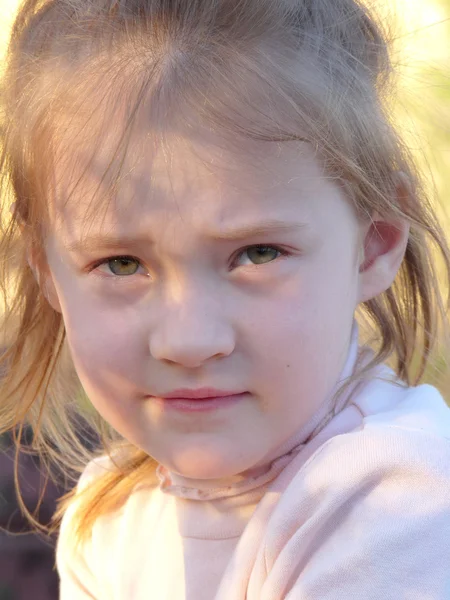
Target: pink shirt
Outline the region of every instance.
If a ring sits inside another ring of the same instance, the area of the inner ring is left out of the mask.
[[[57,552],[57,564],[61,579],[61,600],[393,600],[450,600],[450,410],[435,389],[426,385],[411,389],[376,377],[359,386],[333,419],[314,419],[321,424],[312,436],[305,437],[305,428],[292,447],[269,465],[266,472],[253,479],[237,481],[221,489],[209,489],[206,482],[200,487],[159,467],[160,486],[139,485],[120,510],[96,521],[91,540],[76,553],[71,544],[71,509],[64,517]],[[79,485],[86,485],[102,469],[109,468],[107,459],[89,465]],[[378,368],[377,377],[394,378],[388,368]]]

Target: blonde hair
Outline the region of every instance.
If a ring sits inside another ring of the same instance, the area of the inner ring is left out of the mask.
[[[66,349],[63,318],[49,305],[30,267],[28,256],[45,263],[42,240],[45,234],[48,198],[59,137],[64,128],[62,116],[75,111],[86,126],[113,89],[121,89],[127,100],[127,123],[109,173],[113,185],[120,175],[120,165],[139,108],[150,98],[153,118],[160,128],[172,119],[188,121],[192,115],[222,139],[291,142],[308,139],[321,153],[328,173],[343,183],[359,215],[394,215],[411,223],[411,231],[402,267],[391,289],[362,306],[378,341],[374,364],[394,356],[397,375],[410,385],[420,380],[428,363],[446,307],[441,294],[434,260],[438,249],[446,277],[450,272],[449,254],[444,237],[410,154],[391,123],[387,106],[392,86],[387,34],[364,6],[355,0],[28,0],[21,7],[13,30],[2,91],[1,186],[1,257],[7,349],[2,358],[5,371],[1,384],[0,420],[3,431],[31,426],[34,433],[33,447],[49,464],[59,463],[64,471],[80,472],[92,455],[80,441],[79,386]],[[103,441],[99,452],[118,456],[115,468],[88,486],[77,519],[79,538],[86,538],[98,516],[121,505],[136,483],[154,477],[155,461],[110,430],[94,413],[87,420]],[[83,100],[96,89],[105,91],[99,102],[83,112]],[[402,200],[397,193],[400,180],[407,182],[408,191]],[[15,440],[20,451],[20,435]],[[131,85],[122,85],[125,77]]]

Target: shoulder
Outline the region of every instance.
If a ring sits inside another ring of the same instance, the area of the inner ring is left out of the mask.
[[[393,379],[393,373],[385,367],[381,374],[386,378],[374,379],[367,383],[355,399],[354,404],[362,414],[364,427],[385,427],[421,432],[427,432],[438,437],[450,440],[450,410],[438,390],[431,385],[425,384],[414,387],[408,387]]]
[[[374,477],[389,478],[395,471],[402,474],[396,479],[400,486],[410,477],[417,477],[420,472],[423,479],[431,479],[440,473],[448,486],[450,482],[450,410],[439,393],[434,387],[426,385],[410,388],[385,380],[374,380],[364,387],[349,409],[360,413],[360,425],[351,431],[332,437],[322,445],[300,469],[302,478],[306,476],[329,487],[337,486],[337,493],[342,492],[345,485],[352,486],[364,485],[367,480]]]
[[[450,503],[450,410],[437,390],[431,386],[406,387],[387,380],[376,380],[369,383],[357,397],[352,408],[361,412],[361,425],[350,432],[334,436],[321,446],[301,469],[302,475],[313,479],[318,485],[322,484],[330,489],[336,488],[336,494],[342,494],[346,487],[354,489],[365,486],[372,480],[374,486],[389,486],[389,490],[396,488],[398,493],[403,488],[406,494],[417,495],[420,490],[426,492],[422,484],[440,486],[447,492],[446,502]]]
[[[93,485],[105,474],[115,472],[115,467],[113,462],[109,456],[101,456],[90,461],[83,470],[71,495],[68,499],[65,506],[65,511],[61,523],[58,542],[58,555],[63,551],[66,552],[71,548],[73,552],[77,546],[74,542],[74,538],[73,532],[75,531],[78,518],[78,512],[80,504],[84,500],[85,494],[88,494]]]
[[[114,468],[112,463],[108,457],[102,457],[91,461],[85,468],[81,475],[71,498],[66,504],[65,510],[61,523],[56,548],[56,565],[59,577],[61,598],[86,598],[99,598],[99,591],[95,575],[95,557],[92,546],[92,537],[80,541],[77,535],[79,520],[79,509],[85,492],[88,493],[91,486],[107,471]]]
[[[109,473],[115,473],[117,470],[113,462],[109,456],[100,456],[90,461],[83,470],[74,489],[65,502],[65,508],[60,527],[59,536],[58,549],[64,548],[65,552],[70,547],[75,549],[77,545],[73,543],[75,538],[73,534],[77,527],[80,506],[84,503],[86,497],[103,476]]]
[[[335,436],[326,442],[299,469],[281,496],[267,528],[263,553],[266,573],[282,572],[291,578],[293,599],[306,597],[319,600],[356,597],[375,598],[406,598],[406,589],[417,589],[415,597],[445,600],[450,589],[450,576],[447,571],[450,557],[450,441],[435,430],[410,429],[387,422],[364,424],[359,430]]]
[[[370,482],[375,486],[392,485],[398,490],[404,488],[405,492],[417,495],[419,489],[426,493],[426,488],[418,488],[419,484],[425,483],[444,486],[448,494],[447,501],[450,507],[450,440],[432,431],[406,428],[399,425],[371,422],[358,431],[336,436],[324,444],[301,469],[302,476],[314,481],[317,486],[321,485],[330,488],[336,485],[336,493],[342,494],[346,488],[352,489],[365,486]],[[414,488],[409,487],[414,481]]]
[[[302,465],[300,457],[298,470],[284,491],[282,501],[291,505],[301,499],[320,511],[328,501],[336,506],[351,502],[363,504],[368,501],[372,509],[376,507],[381,519],[389,506],[384,502],[413,502],[438,506],[447,511],[447,518],[450,524],[450,440],[434,431],[405,428],[391,423],[371,422],[358,430],[333,437],[326,442]],[[368,497],[381,499],[376,506]]]
[[[117,521],[122,519],[124,514],[131,511],[135,503],[135,498],[143,495],[147,498],[149,494],[155,490],[156,477],[151,469],[143,470],[139,473],[130,473],[126,455],[117,453],[111,455],[101,455],[91,460],[84,469],[74,490],[73,495],[62,520],[61,530],[62,534],[65,528],[72,526],[77,515],[78,507],[83,504],[83,512],[90,503],[94,504],[99,515],[94,524],[95,529],[99,528],[103,530],[106,525],[109,529]]]
[[[154,484],[135,484],[131,489],[125,479],[118,482],[117,487],[108,499],[108,510],[99,509],[99,502],[104,501],[101,479],[111,474],[113,478],[121,473],[120,466],[116,464],[115,457],[101,456],[89,462],[80,477],[72,498],[62,519],[56,550],[56,563],[60,578],[61,588],[64,592],[61,597],[72,598],[72,594],[81,590],[88,590],[92,597],[100,597],[100,592],[96,591],[101,580],[102,591],[101,596],[113,597],[114,591],[108,587],[114,580],[113,572],[118,567],[115,557],[125,549],[120,544],[128,548],[133,547],[133,539],[151,500],[154,489]],[[78,538],[76,534],[80,521],[80,505],[82,515],[95,512],[99,514],[92,522],[89,534]]]

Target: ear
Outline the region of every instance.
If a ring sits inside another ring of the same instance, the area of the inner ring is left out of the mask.
[[[36,252],[32,248],[28,248],[27,253],[27,260],[30,268],[34,276],[43,295],[53,309],[57,312],[61,312],[61,309],[58,296],[54,282],[49,268],[45,261],[41,258],[39,259]]]
[[[360,264],[360,286],[359,303],[370,300],[389,289],[394,281],[403,260],[406,251],[410,230],[409,223],[400,216],[382,217],[376,213],[368,224],[362,226],[362,244],[363,258]],[[397,182],[395,192],[397,205],[403,208],[408,215],[408,204],[410,203],[412,194],[411,183],[406,174],[399,171],[396,176]]]
[[[360,265],[359,274],[359,302],[367,301],[374,298],[388,289],[392,284],[402,263],[408,242],[410,226],[405,221],[396,218],[386,219],[375,216],[371,222],[364,227],[363,242],[363,258]]]

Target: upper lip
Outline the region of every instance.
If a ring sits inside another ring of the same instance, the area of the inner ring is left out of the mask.
[[[238,395],[246,392],[241,391],[236,391],[224,390],[208,387],[195,389],[181,388],[160,396],[161,398],[168,399],[199,399],[197,400]]]

